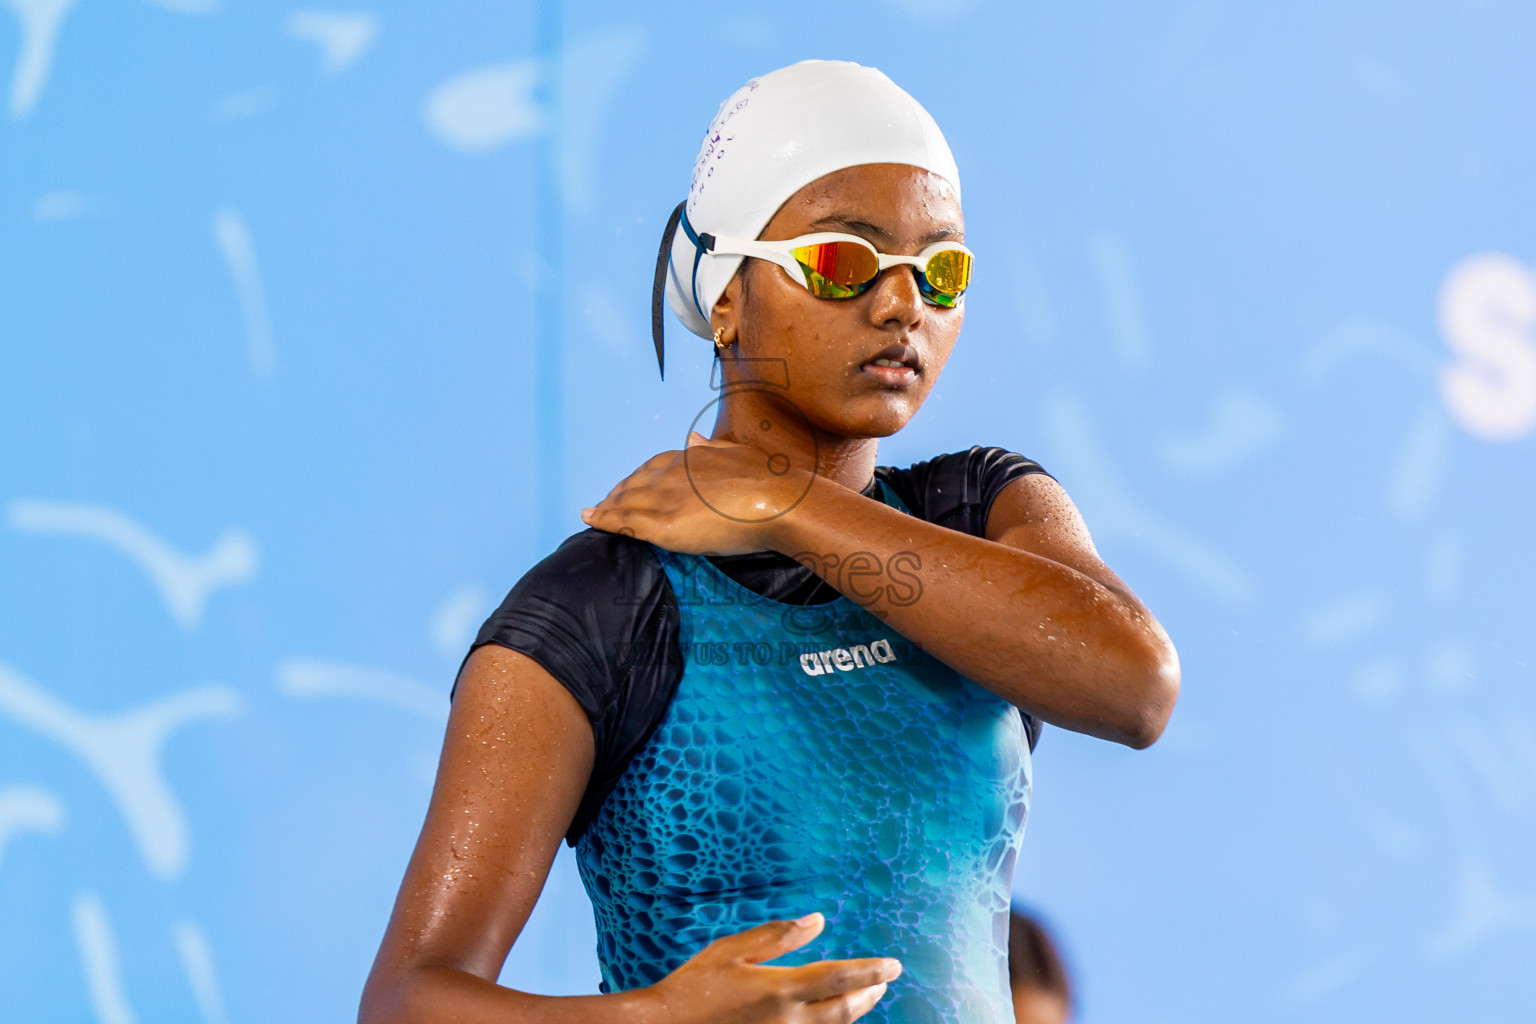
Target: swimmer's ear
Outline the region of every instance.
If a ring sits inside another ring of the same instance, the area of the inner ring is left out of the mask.
[[[727,348],[735,344],[739,337],[740,323],[740,307],[745,285],[746,266],[750,261],[744,259],[742,265],[733,276],[711,310],[710,325],[711,332],[720,331],[719,340],[715,346],[718,354],[722,344]]]

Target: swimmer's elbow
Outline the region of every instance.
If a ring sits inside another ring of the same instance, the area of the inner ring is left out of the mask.
[[[389,970],[375,969],[366,982],[359,1008],[358,1024],[415,1024],[440,1018],[443,1009],[435,981],[434,971],[419,967],[397,966]]]
[[[1164,633],[1147,658],[1136,685],[1134,699],[1130,703],[1128,720],[1122,725],[1119,741],[1129,747],[1139,750],[1151,746],[1164,732],[1180,692],[1181,672],[1176,650]]]
[[[409,1020],[409,994],[410,982],[409,971],[381,971],[376,967],[365,983],[357,1017],[358,1024],[402,1024]]]

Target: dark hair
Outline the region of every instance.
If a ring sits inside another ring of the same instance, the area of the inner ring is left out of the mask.
[[[1015,908],[1010,914],[1008,945],[1008,964],[1010,985],[1040,989],[1060,996],[1070,1009],[1073,1004],[1072,984],[1059,951],[1050,934],[1038,919]]]

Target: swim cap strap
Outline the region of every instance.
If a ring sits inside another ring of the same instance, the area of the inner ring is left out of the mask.
[[[686,200],[675,208],[668,220],[659,249],[654,278],[652,302],[652,321],[653,341],[661,375],[664,381],[664,333],[663,300],[672,239],[686,205]]]

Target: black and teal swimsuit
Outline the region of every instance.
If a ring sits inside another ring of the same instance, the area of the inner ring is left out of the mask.
[[[569,835],[594,909],[604,992],[654,984],[714,939],[769,921],[822,911],[827,927],[812,943],[772,962],[786,965],[863,956],[893,956],[906,971],[865,1020],[908,1024],[1003,1024],[1011,1020],[1005,942],[1013,870],[1028,810],[1035,721],[939,661],[791,559],[766,553],[737,560],[680,554],[603,533],[608,556],[606,593],[593,595],[592,576],[604,572],[600,552],[566,552],[564,600],[549,559],[523,579],[482,631],[478,642],[499,642],[539,659],[589,709],[600,754],[591,787]],[[897,470],[882,467],[867,494],[902,509],[981,534],[990,500],[1008,482],[1039,466],[1001,449],[977,449]]]

